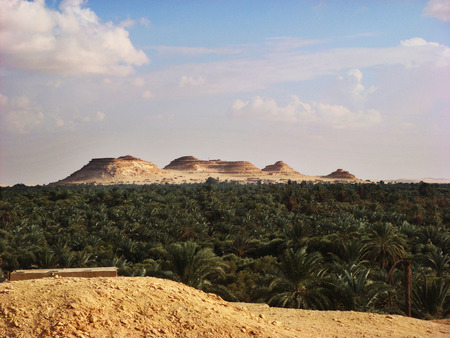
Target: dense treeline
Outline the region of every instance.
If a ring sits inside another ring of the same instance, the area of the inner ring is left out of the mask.
[[[280,185],[247,185],[219,184],[120,186],[26,187],[21,185],[0,189],[0,249],[3,271],[36,268],[118,266],[121,275],[152,276],[172,279],[209,292],[214,292],[231,301],[264,302],[277,306],[311,309],[333,309],[405,314],[408,300],[405,293],[409,268],[412,276],[412,315],[421,318],[441,318],[450,314],[450,231],[450,185],[414,184],[346,184],[312,185],[303,183]]]

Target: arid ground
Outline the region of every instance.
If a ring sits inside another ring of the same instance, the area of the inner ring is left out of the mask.
[[[176,282],[148,277],[118,277],[114,278],[48,278],[35,280],[0,283],[0,337],[7,337],[142,337],[146,336],[193,337],[203,336],[218,337],[240,337],[249,336],[272,337],[450,337],[450,326],[447,321],[432,322],[392,315],[350,312],[322,311],[270,308],[264,304],[229,303],[215,295],[205,293]]]

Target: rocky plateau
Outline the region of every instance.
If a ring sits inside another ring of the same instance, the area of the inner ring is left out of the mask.
[[[312,176],[301,174],[282,161],[277,162],[260,169],[248,161],[201,160],[193,156],[183,156],[172,161],[162,169],[152,163],[126,154],[118,158],[96,158],[66,178],[50,184],[51,185],[96,184],[102,185],[125,184],[172,184],[203,183],[210,177],[222,182],[230,182],[243,184],[262,183],[286,183],[290,181],[300,182],[305,181],[314,183],[327,182],[363,182],[344,169],[339,169],[326,176]]]

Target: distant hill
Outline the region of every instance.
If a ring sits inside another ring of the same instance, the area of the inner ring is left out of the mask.
[[[119,182],[122,180],[129,180],[133,178],[138,178],[139,180],[145,177],[150,176],[160,173],[161,170],[154,164],[129,155],[116,158],[101,158],[93,159],[86,165],[66,178],[53,184],[101,183],[104,182]]]
[[[286,183],[290,181],[306,181],[314,183],[343,181],[356,182],[363,182],[348,172],[340,169],[327,176],[309,176],[301,174],[282,161],[269,165],[261,170],[248,161],[224,161],[219,159],[211,160],[201,160],[193,156],[183,156],[172,161],[162,169],[158,168],[155,164],[132,156],[128,155],[117,158],[99,158],[93,159],[87,164],[66,178],[50,184],[51,185],[92,184],[108,185],[115,184],[167,184],[204,183],[210,176],[217,181],[233,182],[242,184],[253,183]]]
[[[174,160],[168,165],[163,169],[168,170],[193,171],[216,173],[228,173],[232,174],[251,173],[259,173],[262,171],[249,162],[245,161],[232,161],[210,160],[206,161],[204,160],[200,160],[192,156],[185,156]]]
[[[271,165],[267,165],[262,171],[272,173],[293,173],[300,174],[288,165],[282,161],[277,161],[277,162]]]
[[[354,175],[349,173],[349,172],[342,169],[337,169],[337,170],[333,172],[326,176],[324,176],[328,178],[339,179],[351,180],[355,179],[355,177]]]
[[[427,183],[433,184],[431,183],[440,184],[450,184],[450,179],[444,178],[432,178],[414,179],[410,179],[400,178],[402,179],[388,180],[384,180],[384,182],[391,183],[418,183],[422,182]]]

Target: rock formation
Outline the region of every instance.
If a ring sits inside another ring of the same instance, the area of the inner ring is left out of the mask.
[[[337,170],[326,176],[325,176],[326,178],[341,179],[355,179],[356,177],[354,175],[349,173],[349,172],[342,169],[337,169]]]
[[[86,165],[66,178],[53,184],[68,184],[91,183],[99,182],[100,183],[119,183],[121,179],[129,179],[135,177],[141,178],[150,175],[158,174],[161,170],[154,164],[129,155],[116,158],[101,158],[93,159]]]
[[[271,165],[267,165],[262,171],[270,173],[290,174],[300,174],[288,165],[282,161],[277,161],[277,162]]]
[[[235,174],[261,173],[261,170],[256,167],[248,161],[221,161],[220,159],[216,160],[200,160],[192,156],[185,156],[174,160],[168,165],[163,169],[168,170],[191,171],[210,173]]]
[[[161,170],[154,164],[132,156],[128,155],[117,158],[99,158],[93,159],[81,169],[64,179],[50,184],[51,185],[90,184],[110,185],[119,184],[174,184],[203,183],[210,177],[218,181],[246,184],[267,183],[285,183],[289,181],[304,181],[316,183],[346,180],[360,181],[353,175],[346,171],[339,169],[327,176],[309,176],[301,174],[282,161],[267,166],[261,170],[248,161],[223,161],[219,159],[209,160],[201,160],[192,156],[183,156],[172,161]]]

